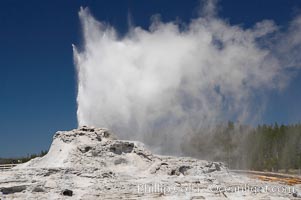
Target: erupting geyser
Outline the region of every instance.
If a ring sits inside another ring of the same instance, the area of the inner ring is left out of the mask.
[[[251,28],[245,30],[242,26],[232,25],[217,16],[214,5],[210,0],[204,7],[199,18],[193,19],[188,25],[175,22],[163,22],[157,17],[153,17],[149,29],[145,30],[140,27],[130,27],[127,34],[120,36],[110,25],[98,21],[92,17],[87,8],[82,8],[79,13],[84,37],[83,47],[78,49],[74,45],[74,59],[76,64],[78,76],[78,124],[99,127],[107,127],[117,133],[120,138],[128,138],[142,141],[150,145],[155,149],[160,147],[165,152],[179,152],[183,135],[219,122],[230,120],[249,121],[257,120],[264,108],[266,90],[279,90],[285,87],[289,80],[291,68],[300,67],[300,59],[301,29],[301,17],[296,17],[291,23],[287,30],[281,30],[272,20],[265,20],[257,23]]]
[[[289,81],[293,71],[301,66],[301,16],[295,18],[286,30],[281,30],[273,21],[265,20],[257,23],[251,28],[246,29],[241,26],[233,25],[218,17],[213,0],[206,3],[199,17],[191,20],[188,24],[173,22],[161,22],[158,16],[152,17],[152,22],[148,30],[138,27],[129,27],[129,32],[121,36],[109,25],[95,20],[86,8],[81,8],[79,15],[82,24],[84,39],[83,44],[80,48],[73,46],[74,56],[78,77],[78,123],[80,128],[68,131],[59,131],[54,135],[52,144],[46,156],[36,158],[12,168],[0,172],[0,199],[64,199],[68,196],[73,199],[201,199],[288,199],[301,196],[300,178],[273,173],[272,180],[277,176],[282,178],[293,177],[296,182],[286,181],[290,184],[297,184],[292,187],[276,182],[263,182],[267,179],[261,176],[262,181],[229,171],[224,163],[202,160],[196,158],[159,155],[158,152],[168,154],[179,154],[192,147],[187,140],[199,130],[209,133],[211,128],[223,121],[236,120],[243,122],[256,120],[264,109],[265,95],[266,91],[283,89]],[[227,155],[228,164],[230,165],[229,149],[234,148],[234,144],[228,142],[227,148],[221,148]],[[209,155],[205,145],[195,143],[202,148],[203,153]],[[260,157],[275,162],[269,153]],[[139,140],[147,144],[155,152],[151,151],[140,142],[132,140]],[[229,140],[221,134],[222,139],[216,146]],[[229,127],[234,130],[234,124],[229,123]],[[279,151],[272,152],[278,156]],[[234,150],[241,153],[240,148]],[[209,142],[204,138],[204,144]]]

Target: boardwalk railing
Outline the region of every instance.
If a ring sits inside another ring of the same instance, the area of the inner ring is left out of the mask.
[[[5,170],[10,169],[18,165],[19,164],[3,164],[1,165],[0,166],[0,170]]]

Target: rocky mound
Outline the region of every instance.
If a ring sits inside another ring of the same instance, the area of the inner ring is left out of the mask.
[[[293,196],[289,192],[272,193],[252,190],[225,191],[225,188],[239,186],[242,190],[242,186],[265,188],[268,184],[258,180],[250,179],[245,176],[229,173],[227,169],[222,163],[199,160],[191,158],[154,155],[139,142],[119,140],[108,129],[82,127],[71,131],[57,132],[54,136],[52,145],[47,155],[43,157],[34,159],[10,170],[0,171],[0,199],[80,199],[190,199],[273,199],[277,198],[286,199]],[[269,187],[281,187],[276,183],[269,183]]]
[[[53,142],[48,153],[43,158],[37,158],[17,167],[18,169],[25,168],[69,168],[81,170],[83,168],[109,169],[115,172],[136,173],[165,174],[173,175],[188,174],[195,175],[202,173],[225,170],[225,167],[220,163],[216,163],[189,158],[178,158],[174,157],[153,155],[150,151],[146,149],[142,143],[134,141],[117,140],[114,134],[108,130],[103,128],[95,128],[81,127],[81,128],[68,131],[59,131],[54,135]]]

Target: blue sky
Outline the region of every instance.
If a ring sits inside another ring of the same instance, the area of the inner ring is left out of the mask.
[[[160,13],[163,21],[175,20],[178,16],[181,20],[188,22],[192,18],[197,17],[199,9],[199,0],[177,0],[173,1],[145,0],[120,1],[116,0],[86,1],[82,0],[74,1],[57,0],[47,1],[27,1],[3,0],[0,7],[0,125],[0,157],[24,155],[48,149],[55,131],[72,129],[77,127],[76,110],[76,74],[74,68],[72,50],[72,44],[81,45],[81,30],[78,15],[80,6],[89,7],[96,19],[108,22],[119,30],[120,34],[126,32],[128,27],[127,19],[130,12],[135,25],[145,28],[149,26],[150,17],[154,14]],[[300,14],[301,8],[301,0],[250,0],[244,1],[238,0],[224,1],[219,2],[219,15],[233,24],[238,24],[247,28],[264,19],[271,19],[284,28],[295,15]],[[268,99],[269,103],[263,116],[262,123],[295,123],[301,121],[301,73],[297,73],[295,77],[284,91],[270,94]]]

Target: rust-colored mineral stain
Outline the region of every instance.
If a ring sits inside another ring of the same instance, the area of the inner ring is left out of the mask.
[[[253,177],[259,179],[263,181],[278,182],[289,185],[292,185],[301,184],[301,178],[293,177],[277,177],[266,175],[253,175]]]
[[[262,181],[277,182],[288,185],[293,186],[291,185],[301,184],[301,176],[297,175],[286,174],[282,173],[268,172],[261,171],[245,170],[230,170],[235,173],[243,174],[247,175],[252,178],[261,180]]]

